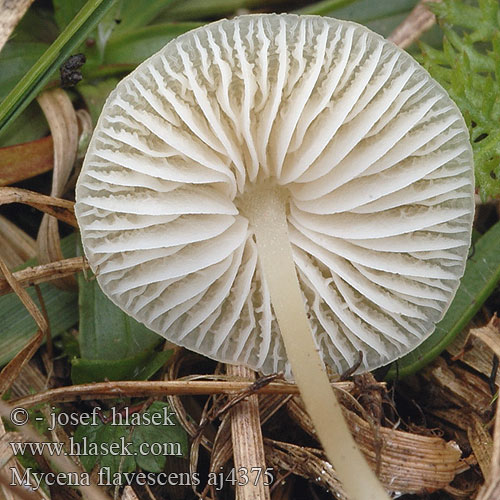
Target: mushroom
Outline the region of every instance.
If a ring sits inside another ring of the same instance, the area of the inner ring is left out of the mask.
[[[409,352],[429,336],[452,300],[464,270],[474,212],[472,155],[467,129],[457,107],[438,84],[409,55],[362,26],[330,18],[273,14],[243,16],[210,24],[176,38],[125,78],[109,96],[96,128],[78,181],[76,210],[85,253],[103,291],[127,313],[171,341],[222,362],[247,365],[265,374],[281,371],[295,379],[324,449],[351,499],[388,498],[352,440],[323,365],[339,373],[354,365],[361,351],[361,372],[385,365]]]

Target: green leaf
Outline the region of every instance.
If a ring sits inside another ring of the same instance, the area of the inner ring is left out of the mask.
[[[392,379],[409,375],[416,372],[439,355],[474,316],[494,290],[500,281],[500,253],[499,249],[500,235],[500,221],[480,238],[473,248],[473,255],[468,259],[465,272],[455,298],[443,319],[439,322],[433,334],[418,347],[395,363],[389,371],[386,377]]]
[[[78,341],[74,332],[63,332],[60,338],[55,341],[55,344],[58,349],[62,351],[62,356],[66,356],[70,360],[74,358],[80,357],[80,352],[79,345]]]
[[[165,24],[153,25],[126,32],[120,35],[113,35],[110,39],[107,45],[104,61],[105,64],[130,64],[137,65],[161,49],[167,42],[180,35],[192,29],[199,27],[203,23],[167,23]]]
[[[83,424],[78,425],[74,433],[73,438],[74,442],[79,444],[81,448],[80,449],[79,458],[84,468],[89,472],[91,472],[95,465],[98,459],[98,454],[84,453],[83,447],[85,442],[89,444],[98,442],[98,436],[105,424],[98,422],[97,425]]]
[[[21,79],[36,62],[47,49],[48,45],[40,42],[21,42],[13,40],[7,43],[0,53],[0,100],[3,100]]]
[[[115,0],[88,0],[86,4],[72,21],[33,66],[24,75],[2,103],[0,107],[0,135],[4,134],[11,123],[28,105],[36,96],[68,57],[74,49],[80,45],[88,34],[98,23],[114,4]]]
[[[41,42],[48,45],[58,36],[59,30],[55,21],[52,9],[48,9],[43,7],[40,2],[35,2],[28,10],[16,26],[14,31],[9,39],[8,43],[17,43],[18,41],[27,42]]]
[[[167,403],[155,400],[143,415],[144,422],[148,421],[155,422],[154,418],[156,418],[157,426],[153,423],[137,425],[134,429],[132,437],[133,448],[136,454],[136,461],[138,466],[147,471],[157,473],[163,471],[165,467],[167,455],[180,456],[187,458],[188,454],[188,442],[187,435]],[[171,426],[170,421],[175,424]],[[141,444],[146,442],[146,446]]]
[[[81,358],[72,359],[72,379],[75,384],[108,380],[145,380],[151,377],[170,357],[171,351],[157,352],[153,349],[164,339],[145,326],[126,314],[105,296],[94,277],[86,277],[81,272],[78,278],[79,288],[79,309],[80,313],[79,332],[79,341]]]
[[[36,102],[32,102],[13,122],[7,133],[2,136],[0,140],[0,147],[3,147],[34,141],[47,135],[49,131],[49,126],[41,109]]]
[[[98,461],[100,464],[101,468],[109,468],[109,472],[111,476],[119,471],[124,472],[131,472],[135,470],[136,466],[134,455],[128,455],[126,450],[132,454],[132,447],[127,445],[130,441],[130,427],[128,426],[105,424],[99,421],[96,426],[88,424],[84,425],[80,424],[75,431],[73,438],[75,443],[80,444],[80,452],[79,456],[82,463],[86,470],[90,472]]]
[[[80,358],[73,358],[71,362],[71,376],[74,384],[79,384],[109,380],[146,380],[152,377],[168,360],[172,354],[171,350],[159,352],[155,352],[151,349],[147,349],[135,356],[118,360],[92,360]]]
[[[130,430],[129,426],[111,425],[107,424],[102,426],[100,430],[97,434],[97,442],[103,449],[112,446],[117,447],[117,444],[122,443],[126,444],[130,442]],[[121,451],[116,454],[107,452],[103,453],[99,456],[99,460],[101,468],[109,468],[111,474],[119,472],[133,472],[136,468],[135,458]]]
[[[54,11],[55,20],[60,30],[62,32],[71,21],[78,13],[85,4],[86,0],[52,0]]]
[[[149,472],[160,472],[164,469],[167,455],[188,457],[188,443],[187,434],[166,402],[154,401],[147,410],[141,413],[130,413],[115,417],[116,420],[105,424],[99,421],[96,425],[79,425],[76,429],[73,437],[74,441],[80,445],[80,457],[82,464],[87,471],[91,471],[98,461],[101,468],[108,467],[110,472],[103,477],[104,482],[120,471],[125,472],[132,472],[138,466]],[[111,451],[116,450],[121,442],[120,449],[121,454],[115,455]],[[123,456],[124,461],[119,467]]]
[[[32,318],[15,294],[0,296],[0,323],[1,327],[0,344],[0,366],[4,365],[14,357],[37,332],[37,326]],[[56,337],[77,323],[78,319],[77,294],[73,292],[62,291],[48,283],[42,283],[40,288],[48,315],[52,337]],[[75,255],[75,235],[73,234],[63,239],[61,243],[63,254],[67,257]],[[40,304],[35,292],[31,286],[27,291],[34,301]],[[35,265],[36,261],[32,259],[23,266]]]
[[[94,278],[90,276],[86,279],[81,272],[78,277],[79,291],[80,321],[79,325],[79,340],[82,358],[89,360],[120,360],[133,357],[140,353],[153,348],[162,341],[162,337],[150,330],[145,326],[126,314],[109,300],[101,290]]]
[[[123,0],[119,14],[120,24],[115,28],[115,33],[123,33],[132,29],[141,27],[147,25],[157,17],[160,13],[180,0],[149,0],[146,2],[140,2],[136,0]]]

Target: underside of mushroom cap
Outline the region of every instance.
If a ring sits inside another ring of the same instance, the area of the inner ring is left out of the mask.
[[[107,100],[90,145],[78,183],[76,211],[86,255],[103,291],[125,311],[171,341],[224,362],[245,364],[264,373],[283,371],[290,377],[290,369],[257,253],[254,231],[244,209],[246,198],[272,185],[287,197],[290,242],[310,326],[325,363],[340,373],[356,363],[358,350],[364,353],[360,372],[382,366],[412,350],[431,333],[455,294],[468,252],[474,207],[472,155],[464,120],[446,93],[409,55],[362,26],[329,18],[275,14],[243,16],[213,23],[178,37],[141,65],[118,85]]]

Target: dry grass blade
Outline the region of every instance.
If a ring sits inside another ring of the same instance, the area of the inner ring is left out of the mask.
[[[482,340],[496,356],[500,357],[500,318],[495,314],[491,319],[489,323],[484,327],[480,328],[472,329],[470,333],[471,336],[476,337]]]
[[[47,494],[41,489],[31,492],[21,485],[13,485],[12,477],[13,473],[18,473],[21,478],[24,473],[24,469],[19,463],[14,455],[11,443],[14,443],[26,441],[26,437],[18,432],[6,432],[2,422],[0,420],[0,491],[3,490],[3,494],[2,500],[17,500],[27,498],[31,500],[49,500]],[[23,496],[24,493],[30,496]]]
[[[401,48],[406,48],[418,39],[422,34],[424,32],[431,28],[436,21],[435,15],[430,11],[426,5],[426,3],[433,2],[439,2],[442,0],[420,0],[420,1],[411,12],[408,16],[391,34],[388,38],[390,40]]]
[[[14,457],[12,447],[10,443],[23,441],[23,437],[20,433],[16,432],[6,432],[0,439],[0,470]]]
[[[460,456],[461,452],[457,444],[453,442],[447,442],[441,438],[424,436],[380,427],[379,433],[382,444],[380,452],[381,459],[380,468],[380,479],[390,490],[408,493],[417,493],[441,489],[449,484],[454,478],[461,466]],[[371,425],[356,414],[344,409],[349,426],[354,435],[358,445],[374,468],[376,465],[378,440],[374,434]],[[299,402],[298,398],[294,398],[287,404],[290,415],[306,432],[311,433],[312,423]]]
[[[331,465],[326,459],[323,453],[317,449],[299,446],[292,444],[265,439],[266,456],[273,470],[284,470],[303,477],[323,486],[329,490],[335,492],[335,498],[342,500],[348,500],[344,491]]]
[[[489,478],[479,492],[476,500],[497,500],[500,496],[500,406],[497,400],[497,406],[495,420],[495,424],[493,440],[493,448],[489,474]]]
[[[121,498],[121,500],[139,500],[139,498],[136,494],[132,487],[127,485],[124,489]]]
[[[14,381],[19,375],[24,366],[25,366],[37,351],[42,342],[44,334],[40,330],[38,333],[30,339],[26,345],[3,369],[0,373],[0,396],[2,396],[11,386]]]
[[[481,337],[481,330],[486,327],[481,328],[474,328],[469,331],[465,331],[446,349],[452,356],[454,360],[459,360],[466,365],[490,379],[492,372],[492,361],[494,353],[485,341]],[[496,385],[500,386],[500,372],[497,372],[495,379]]]
[[[0,0],[0,50],[2,49],[17,24],[31,5],[34,0]]]
[[[214,443],[210,461],[210,472],[217,472],[231,459],[232,453],[231,433],[230,426],[230,418],[224,418],[219,426]],[[267,395],[261,395],[259,398],[259,411],[261,424],[263,424],[277,412],[293,395],[283,396],[279,396],[272,394]]]
[[[266,466],[259,411],[259,402],[257,394],[253,394],[238,403],[231,411],[231,423],[234,464],[236,471],[245,468],[249,471],[257,470],[266,471]],[[269,486],[266,482],[266,476],[262,474],[259,478],[254,478],[252,473],[246,485],[236,485],[236,499],[241,500],[270,500]],[[248,368],[243,366],[227,365],[226,374],[255,381],[255,373]]]
[[[489,475],[491,464],[491,458],[493,446],[492,438],[486,429],[483,422],[473,413],[469,417],[470,423],[467,432],[468,438],[485,480],[487,481],[491,475]]]
[[[491,455],[490,463],[488,468],[488,457],[481,454],[484,448],[479,448],[479,454],[476,454],[477,458],[486,481],[476,500],[495,500],[500,498],[500,406],[497,398],[493,444],[488,450]],[[486,326],[479,328],[471,329],[470,334],[471,342],[478,341],[482,344],[482,349],[490,360],[490,371],[492,354],[500,358],[500,319],[495,314]],[[477,348],[476,342],[473,346]],[[476,447],[473,451],[476,453]],[[498,377],[497,380],[497,388],[498,386]]]
[[[59,455],[58,454],[50,455],[49,451],[44,447],[44,456],[49,463],[51,462],[61,471],[68,474],[76,475],[76,477],[82,477],[84,472],[73,462],[69,458],[63,454]],[[84,498],[95,500],[110,500],[110,497],[99,487],[92,485],[87,486],[83,480],[82,483],[78,487]],[[28,424],[19,427],[19,432],[31,442],[40,442],[44,441],[44,437],[40,435]],[[8,419],[14,407],[0,400],[0,415]]]
[[[473,410],[481,416],[487,414],[491,408],[491,394],[489,386],[486,381],[467,370],[455,364],[448,365],[443,358],[437,358],[433,363],[421,371],[421,375],[428,384],[432,384],[436,395],[439,390],[443,395],[443,399],[461,408],[469,408]]]
[[[204,395],[225,394],[234,395],[248,390],[251,386],[245,382],[217,381],[190,381],[177,380],[173,381],[132,381],[106,382],[75,385],[67,387],[60,387],[20,398],[12,402],[19,406],[30,407],[37,404],[49,402],[68,402],[82,399],[86,400],[95,399],[112,399],[118,397],[139,397],[165,395]],[[277,394],[286,395],[299,393],[298,387],[293,384],[278,382],[273,382],[255,392],[262,394]],[[353,384],[349,382],[335,383],[333,387],[339,387],[345,390],[352,389]]]
[[[76,228],[79,226],[74,215],[74,203],[70,201],[54,197],[41,194],[31,191],[19,188],[7,187],[0,187],[0,205],[14,203],[20,203],[28,205],[55,217],[60,220]]]
[[[22,500],[40,500],[40,496],[37,494],[28,490],[23,487],[15,485],[14,486],[10,484],[10,477],[4,475],[0,475],[0,485],[12,492],[14,496],[10,497],[17,500],[21,499]]]
[[[27,268],[13,273],[14,278],[16,279],[20,286],[25,287],[31,286],[50,281],[63,277],[71,275],[82,270],[89,269],[89,265],[84,257],[74,257],[46,264]],[[0,296],[13,292],[11,286],[6,279],[0,279]]]
[[[51,194],[58,197],[62,195],[71,172],[76,158],[78,143],[78,122],[72,103],[66,92],[61,89],[55,89],[41,93],[37,99],[45,115],[51,131],[54,147],[54,165]],[[60,246],[60,240],[57,220],[48,215],[44,215],[38,234],[37,241],[39,261],[44,264],[63,259],[62,252]],[[56,279],[53,283],[63,289],[73,289],[77,286],[74,277],[68,276]]]

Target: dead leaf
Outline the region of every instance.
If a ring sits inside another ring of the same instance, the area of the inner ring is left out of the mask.
[[[443,438],[426,436],[380,427],[379,434],[382,445],[381,450],[380,479],[390,490],[406,493],[417,493],[441,489],[451,482],[461,467],[461,450],[454,441],[446,442]],[[357,443],[370,464],[375,470],[377,454],[377,440],[370,424],[353,412],[344,409],[346,420]],[[314,437],[311,430],[313,427],[309,417],[305,411],[299,398],[295,397],[287,403],[288,411],[296,423]]]

